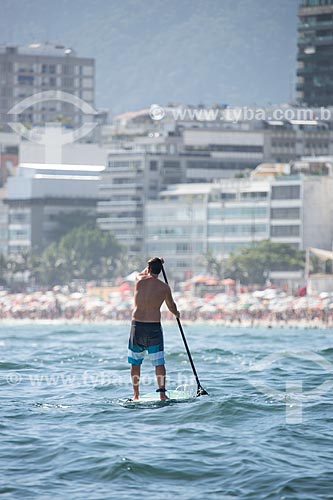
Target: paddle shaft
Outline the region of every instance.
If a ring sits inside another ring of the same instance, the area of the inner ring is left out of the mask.
[[[202,387],[198,377],[198,375],[192,358],[187,342],[182,326],[181,322],[179,318],[176,318],[181,335],[191,366],[194,375],[197,383],[197,395],[200,396],[198,395],[208,394]],[[162,271],[165,282],[168,284],[168,280],[165,272],[163,264],[162,265]]]

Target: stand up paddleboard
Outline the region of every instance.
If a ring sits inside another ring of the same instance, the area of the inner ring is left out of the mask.
[[[195,396],[188,392],[179,390],[166,390],[166,396],[170,399],[164,400],[160,400],[160,396],[159,393],[155,392],[148,393],[140,396],[139,400],[125,399],[118,400],[122,406],[128,407],[145,406],[167,405],[171,403],[191,402],[196,400]]]

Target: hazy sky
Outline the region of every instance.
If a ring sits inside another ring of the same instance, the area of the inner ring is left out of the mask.
[[[110,108],[114,113],[147,106],[153,103],[165,104],[169,102],[198,103],[259,104],[289,102],[294,92],[296,59],[297,0],[56,0],[0,0],[0,43],[21,44],[39,41],[57,42],[73,47],[82,56],[94,57],[96,61],[96,106]]]

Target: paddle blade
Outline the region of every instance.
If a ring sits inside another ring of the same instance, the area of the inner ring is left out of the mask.
[[[199,397],[205,395],[209,395],[208,393],[203,387],[199,386],[197,390],[196,398],[197,397]]]

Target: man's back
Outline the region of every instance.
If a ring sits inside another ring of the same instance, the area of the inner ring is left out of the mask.
[[[143,322],[159,322],[161,317],[160,312],[160,308],[170,291],[169,286],[149,274],[144,275],[140,275],[135,284],[134,297],[134,308],[132,316],[132,319]]]

